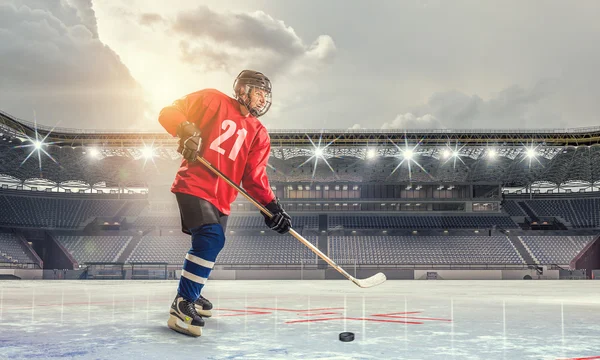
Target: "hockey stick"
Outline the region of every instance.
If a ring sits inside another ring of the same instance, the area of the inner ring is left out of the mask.
[[[380,284],[386,281],[386,276],[381,272],[365,279],[357,279],[349,274],[311,243],[299,234],[294,229],[290,229],[289,233],[306,246],[313,252],[325,261],[336,270],[361,288],[369,288]],[[201,156],[197,156],[197,159],[219,177],[242,194],[242,195],[262,212],[268,216],[273,218],[273,214],[261,204],[255,200],[244,190],[239,186],[231,181],[227,176]]]

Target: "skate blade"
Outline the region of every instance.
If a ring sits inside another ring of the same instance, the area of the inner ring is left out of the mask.
[[[202,335],[202,327],[198,326],[194,326],[186,323],[177,317],[172,315],[170,315],[168,322],[168,327],[175,331],[187,335],[198,337]]]
[[[203,310],[201,306],[197,305],[195,305],[195,307],[197,311],[200,316],[208,318],[212,316],[212,311],[210,310]]]

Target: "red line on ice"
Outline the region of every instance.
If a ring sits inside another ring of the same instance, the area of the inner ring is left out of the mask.
[[[381,314],[378,314],[374,315],[370,315],[372,316],[385,317],[402,319],[406,319],[425,320],[443,321],[447,321],[449,322],[453,321],[451,319],[435,318],[414,317],[408,316],[401,316],[389,315]]]
[[[249,306],[251,307],[246,307],[252,309],[268,310],[277,311],[298,312],[323,311],[332,310],[343,310],[343,308],[327,308],[307,309],[296,309],[276,308],[255,307]]]
[[[312,322],[324,321],[341,320],[353,320],[366,321],[381,322],[394,323],[417,324],[424,324],[421,322],[404,321],[398,320],[376,319],[364,318],[349,318],[339,317],[337,318],[323,318],[315,319],[297,320],[293,320],[285,322],[287,324],[299,323]]]
[[[332,315],[339,314],[336,312],[323,312],[319,313],[315,313],[309,314],[310,313],[302,314],[300,315],[306,316],[310,316],[327,315]]]
[[[215,317],[235,316],[254,315],[260,315],[271,314],[271,312],[259,311],[247,310],[243,310],[227,309],[219,308],[213,310],[218,311],[225,311],[238,312],[234,314],[223,314],[215,315]]]
[[[423,311],[414,311],[410,312],[398,312],[392,313],[378,314],[374,314],[370,316],[387,316],[403,314],[418,314],[422,312]]]

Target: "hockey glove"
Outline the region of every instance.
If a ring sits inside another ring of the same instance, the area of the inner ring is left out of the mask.
[[[265,206],[273,215],[271,219],[265,214],[261,212],[265,219],[265,224],[271,229],[281,234],[287,233],[290,229],[292,225],[291,222],[291,218],[285,211],[281,206],[277,198],[270,203]]]
[[[197,160],[196,158],[200,152],[202,140],[200,136],[200,131],[190,122],[185,121],[178,125],[177,134],[180,139],[179,142],[179,146],[177,151],[182,154],[183,157],[190,162],[193,162]]]

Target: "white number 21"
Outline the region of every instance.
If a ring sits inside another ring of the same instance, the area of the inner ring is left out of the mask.
[[[235,122],[231,120],[224,120],[221,127],[226,131],[222,134],[211,143],[210,148],[211,149],[218,152],[223,155],[225,152],[225,150],[219,146],[228,139],[233,136],[236,131],[237,126]],[[237,138],[231,151],[228,157],[234,161],[237,157],[247,135],[247,130],[243,128],[237,131]]]

